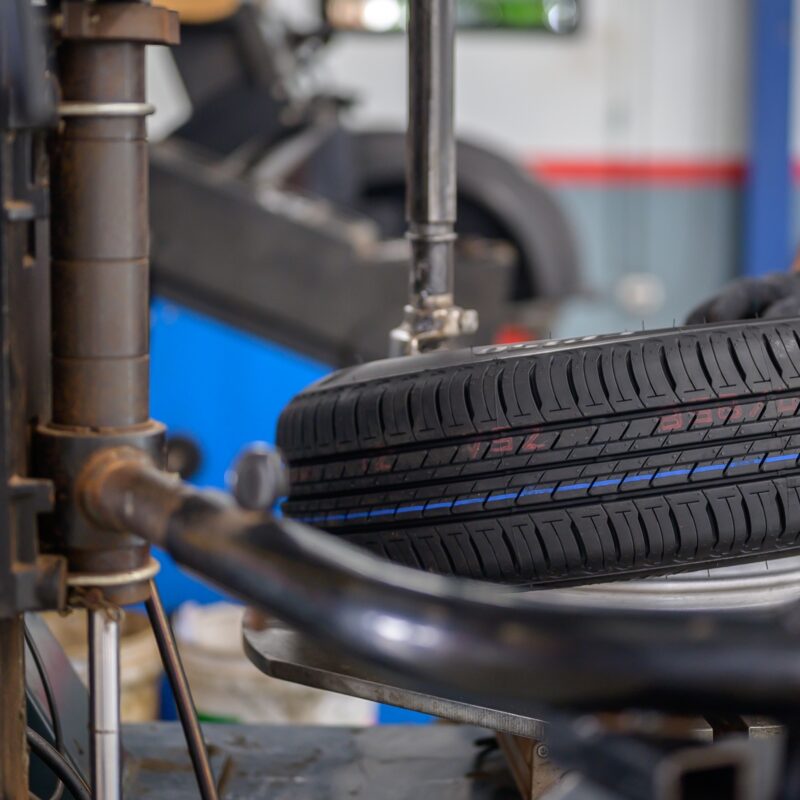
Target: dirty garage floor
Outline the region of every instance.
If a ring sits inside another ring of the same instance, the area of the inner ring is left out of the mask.
[[[518,796],[502,756],[492,746],[492,733],[475,727],[442,724],[425,726],[383,726],[361,729],[297,726],[206,725],[205,730],[212,757],[212,767],[225,800],[438,800],[517,800]],[[126,754],[125,797],[134,800],[197,800],[197,789],[178,723],[158,723],[125,727],[123,739]]]

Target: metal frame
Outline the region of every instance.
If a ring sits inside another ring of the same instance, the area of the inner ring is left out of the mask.
[[[3,686],[3,713],[0,717],[0,797],[15,800],[28,794],[22,611],[82,604],[88,610],[90,683],[89,712],[92,787],[98,800],[121,798],[122,772],[119,714],[119,604],[145,598],[166,668],[172,679],[204,800],[216,800],[216,790],[175,645],[153,583],[147,543],[133,536],[111,536],[87,523],[73,503],[71,479],[91,452],[119,442],[149,450],[158,462],[163,427],[149,420],[148,369],[148,252],[147,153],[143,117],[153,110],[144,100],[144,44],[177,40],[177,15],[145,3],[69,3],[54,9],[55,50],[62,101],[56,109],[50,92],[41,40],[29,0],[2,5],[0,53],[0,88],[3,136],[0,152],[4,216],[0,225],[0,419],[0,519],[4,536],[0,553],[0,676]],[[54,123],[56,110],[61,117],[47,154],[35,129]],[[37,526],[36,514],[52,510],[56,491],[60,500],[48,525]],[[39,533],[57,556],[38,556]],[[52,248],[48,248],[48,200],[53,204]],[[52,254],[52,332],[51,325],[50,250]],[[52,749],[53,765],[65,757]]]
[[[169,632],[151,582],[137,569],[147,563],[149,544],[159,544],[179,562],[320,640],[403,680],[410,690],[445,697],[457,692],[462,702],[548,719],[550,743],[568,767],[583,768],[602,785],[622,773],[640,796],[658,780],[664,798],[683,768],[724,763],[750,770],[756,751],[741,745],[672,752],[666,744],[584,726],[576,716],[586,710],[644,708],[693,713],[768,713],[790,724],[783,794],[796,797],[800,776],[796,722],[800,708],[800,651],[793,636],[800,622],[800,604],[735,612],[646,611],[533,596],[511,596],[487,585],[440,577],[392,565],[306,526],[234,506],[227,499],[191,488],[161,471],[159,452],[162,429],[150,421],[147,385],[147,163],[141,115],[108,116],[106,103],[143,103],[143,43],[169,39],[170,14],[143,3],[94,3],[88,26],[64,27],[58,48],[59,74],[65,103],[94,104],[95,116],[69,116],[54,136],[53,161],[53,426],[48,424],[47,335],[23,336],[24,314],[46,306],[46,270],[21,278],[27,242],[16,223],[36,223],[35,202],[4,195],[2,293],[3,358],[0,367],[3,474],[0,484],[0,514],[5,515],[11,555],[27,558],[35,591],[20,593],[19,564],[0,560],[0,578],[14,575],[12,599],[0,624],[2,677],[7,683],[0,739],[3,796],[16,800],[26,792],[21,638],[18,612],[37,603],[60,606],[66,584],[63,557],[43,561],[36,552],[35,512],[45,507],[51,480],[58,500],[45,540],[51,549],[68,557],[71,569],[98,576],[69,599],[90,609],[93,784],[99,800],[120,796],[119,698],[117,605],[145,597],[174,684],[204,797],[214,797],[213,780]],[[436,161],[436,152],[451,153],[452,86],[446,66],[452,52],[452,0],[416,0],[410,35],[422,69],[411,71],[413,88],[412,155],[428,152],[411,183],[410,217],[415,244],[412,265],[412,301],[417,303],[408,341],[431,332],[427,311],[451,308],[452,160]],[[27,424],[32,417],[40,422],[34,443],[41,481],[20,485],[11,468],[30,475]],[[7,176],[28,162],[8,145],[26,138],[5,137],[0,166]],[[435,327],[431,345],[449,338]],[[131,36],[122,23],[131,12]]]
[[[45,55],[27,0],[11,0],[0,7],[0,224],[0,400],[0,685],[3,691],[0,720],[0,799],[17,800],[28,792],[22,613],[26,610],[63,605],[64,595],[65,559],[38,553],[37,515],[51,508],[53,495],[51,482],[32,479],[29,443],[29,421],[48,417],[49,409],[49,379],[48,375],[49,313],[47,160],[43,158],[43,131],[53,122],[53,97],[43,87],[39,78],[44,73]]]

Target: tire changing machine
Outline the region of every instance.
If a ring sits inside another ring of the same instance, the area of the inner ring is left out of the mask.
[[[442,796],[442,776],[424,765],[436,751],[450,767],[452,796],[495,796],[502,787],[480,776],[486,762],[459,762],[456,746],[475,737],[475,731],[434,727],[402,736],[384,732],[326,734],[318,730],[252,734],[239,728],[212,734],[214,748],[205,746],[154,582],[150,545],[161,546],[181,564],[303,632],[314,645],[251,614],[245,626],[245,644],[254,662],[279,677],[374,697],[501,730],[500,740],[526,797],[539,797],[558,778],[547,757],[584,776],[556,788],[554,797],[758,798],[796,796],[800,781],[796,702],[800,694],[800,650],[792,640],[799,612],[793,603],[723,613],[705,607],[647,611],[607,597],[511,597],[490,586],[434,576],[386,564],[308,527],[268,513],[282,483],[272,455],[252,453],[233,469],[234,501],[181,483],[161,469],[163,428],[149,418],[147,167],[144,45],[177,40],[175,15],[144,2],[52,2],[35,17],[27,0],[2,4],[2,260],[0,320],[0,444],[2,449],[0,583],[0,799],[28,798],[28,747],[76,797],[109,800],[123,796],[178,796],[192,774],[161,756],[174,750],[158,729],[129,732],[124,759],[119,726],[119,613],[122,606],[145,601],[178,703],[199,796],[303,796],[311,774],[316,797]],[[474,314],[453,305],[453,155],[452,102],[453,0],[414,0],[410,20],[409,220],[412,251],[410,303],[392,341],[395,352],[410,353],[439,347],[478,324]],[[51,746],[31,729],[25,701],[24,613],[80,606],[90,611],[89,743],[79,728],[58,736],[57,711],[76,698],[61,693],[52,704]],[[763,713],[788,725],[784,745],[766,748],[761,740],[722,736],[730,731],[775,732],[758,718],[732,716],[731,708]],[[714,742],[704,742],[686,716],[701,707],[712,723]],[[51,70],[42,51],[39,24],[55,43]],[[391,769],[364,776],[367,765],[388,764]],[[600,708],[625,714],[585,716]],[[183,771],[182,789],[169,779]],[[716,792],[697,795],[698,782]]]

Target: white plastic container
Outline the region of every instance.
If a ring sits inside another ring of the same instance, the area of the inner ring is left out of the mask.
[[[190,602],[179,607],[173,622],[175,634],[199,715],[206,720],[265,723],[365,726],[377,722],[377,705],[369,701],[277,680],[261,673],[245,656],[241,642],[244,607],[224,602],[203,606]]]

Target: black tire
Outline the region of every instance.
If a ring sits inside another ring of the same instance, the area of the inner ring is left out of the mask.
[[[277,441],[291,463],[292,491],[285,512],[398,562],[428,570],[512,584],[572,583],[644,575],[800,552],[800,320],[730,324],[552,342],[482,347],[372,363],[337,372],[298,395],[281,415]]]

